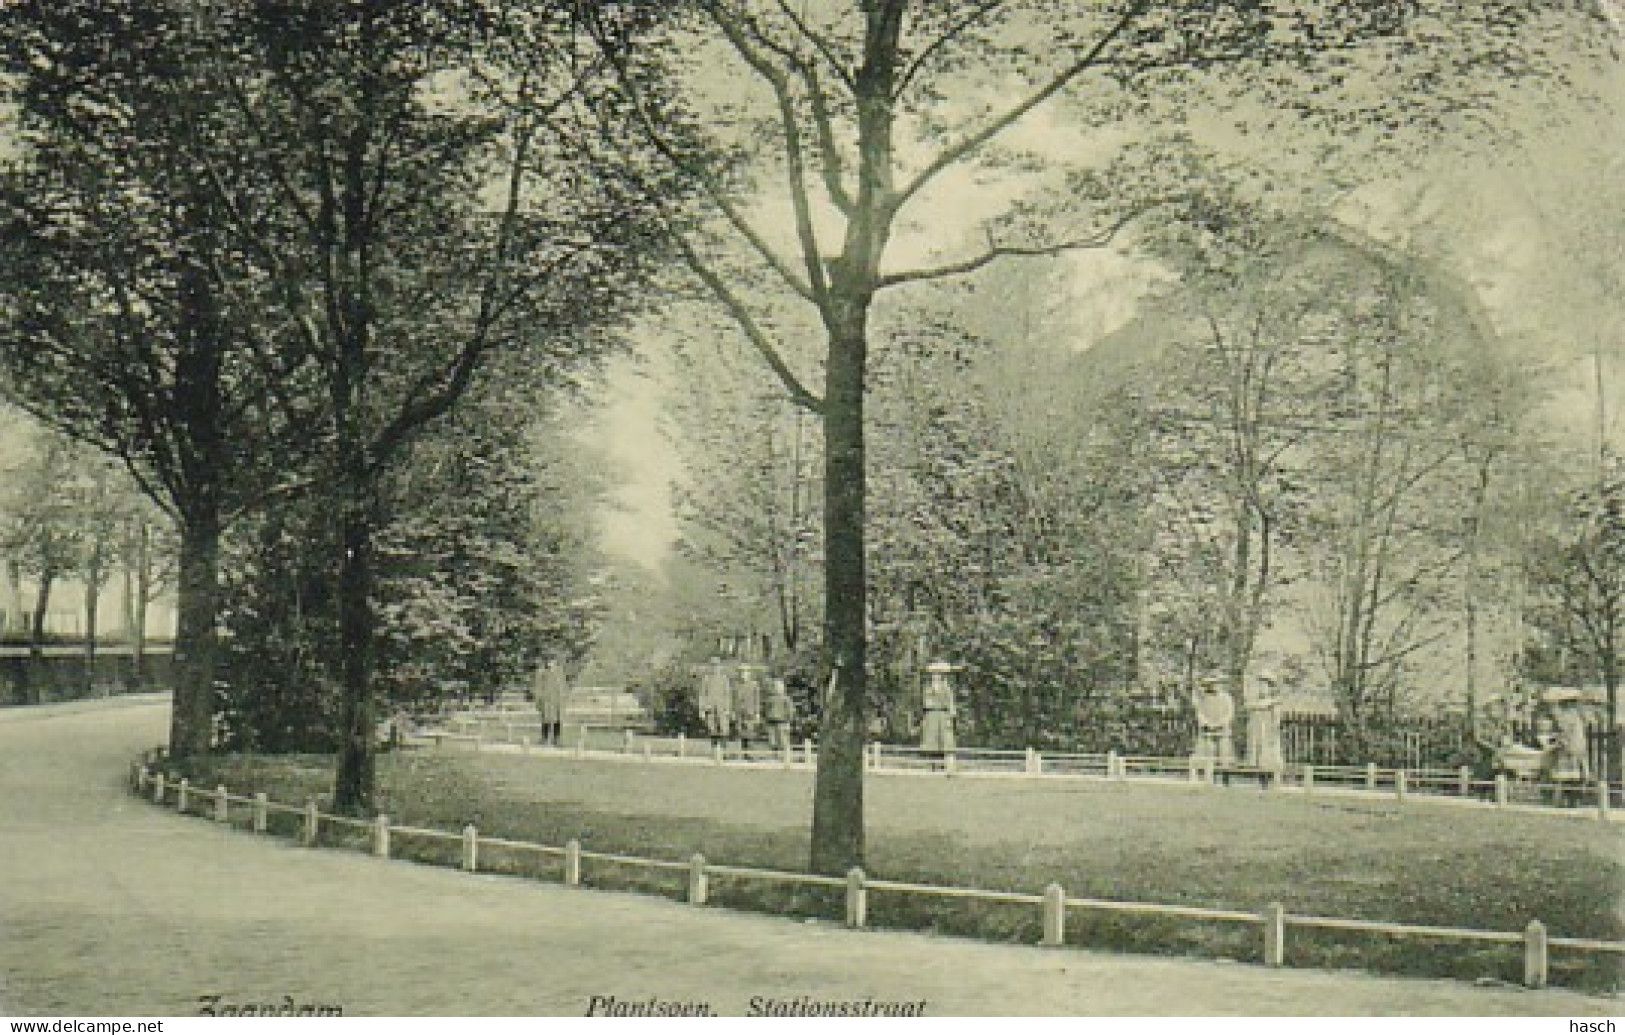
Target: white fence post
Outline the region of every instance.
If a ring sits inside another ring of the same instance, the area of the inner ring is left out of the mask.
[[[1598,794],[1596,812],[1596,818],[1600,821],[1608,821],[1611,803],[1610,798],[1611,791],[1609,781],[1604,777],[1597,780]]]
[[[1024,770],[1027,775],[1038,775],[1039,771],[1039,761],[1037,752],[1030,746],[1025,749]]]
[[[1313,794],[1315,779],[1315,767],[1309,763],[1303,766],[1303,784],[1305,796],[1308,797]]]
[[[803,760],[805,764],[809,766],[813,765],[815,760],[814,753],[814,744],[812,738],[804,738],[803,743]]]
[[[878,772],[881,767],[882,754],[880,742],[876,741],[871,744],[871,752],[872,760],[871,769]]]
[[[1395,797],[1397,802],[1403,804],[1406,798],[1407,790],[1407,771],[1402,768],[1395,771]]]
[[[863,928],[866,924],[867,901],[866,878],[862,867],[853,867],[847,875],[846,898],[846,925],[850,928]]]
[[[268,825],[268,795],[264,792],[257,792],[254,796],[252,827],[254,833],[262,834],[266,832]]]
[[[152,802],[163,805],[165,797],[165,774],[160,770],[154,777],[152,782],[153,794]]]
[[[635,735],[633,730],[629,729],[623,730],[623,752],[627,754],[633,753],[635,749]]]
[[[680,731],[677,735],[677,757],[682,758],[686,756],[686,734]]]
[[[571,839],[565,845],[564,883],[569,886],[579,885],[581,881],[581,847],[578,840]]]
[[[586,749],[586,739],[587,729],[585,724],[577,726],[576,757],[583,757]]]
[[[189,778],[183,777],[180,782],[177,797],[177,812],[184,813],[188,810],[189,804],[189,793],[190,787]]]
[[[708,879],[705,856],[699,853],[695,853],[690,860],[688,875],[688,884],[687,901],[693,905],[704,905],[707,899],[708,891]]]
[[[1057,947],[1064,944],[1065,934],[1065,893],[1061,884],[1052,882],[1045,888],[1043,907],[1043,946]]]
[[[1365,782],[1367,791],[1375,791],[1377,784],[1377,765],[1373,762],[1368,762],[1366,766]]]
[[[221,784],[216,786],[215,795],[215,822],[224,824],[229,822],[229,798],[227,789],[225,785]]]
[[[375,819],[373,826],[373,855],[382,858],[388,858],[390,854],[390,822],[388,816],[380,813]]]
[[[720,740],[714,740],[712,743],[712,761],[717,765],[722,765],[724,761],[724,749]]]
[[[1471,796],[1471,767],[1464,765],[1459,768],[1459,795],[1464,798]]]
[[[468,824],[463,828],[462,837],[462,854],[461,863],[464,870],[470,872],[476,872],[478,864],[478,837],[477,828],[472,824]]]
[[[303,839],[304,844],[308,846],[315,846],[318,837],[320,814],[315,798],[308,798],[305,810],[304,820]]]
[[[951,750],[945,755],[945,772],[950,775],[957,773],[957,756],[955,752]]]
[[[1268,904],[1262,912],[1262,917],[1264,932],[1264,964],[1269,967],[1280,967],[1284,965],[1285,934],[1285,911],[1281,903],[1276,902]]]
[[[782,766],[787,769],[792,767],[794,760],[794,750],[793,745],[786,732],[781,750],[782,760]]]
[[[1495,803],[1497,807],[1503,807],[1507,805],[1508,801],[1508,782],[1505,773],[1497,773],[1495,779]]]
[[[1525,929],[1524,985],[1532,989],[1541,989],[1546,986],[1548,974],[1548,940],[1545,926],[1539,920],[1532,920]]]

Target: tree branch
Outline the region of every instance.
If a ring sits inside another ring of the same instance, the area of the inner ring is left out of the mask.
[[[908,283],[939,279],[967,274],[983,268],[1001,257],[1032,257],[1053,256],[1070,251],[1095,249],[1109,246],[1120,231],[1148,209],[1141,208],[1121,217],[1105,230],[1093,235],[1045,245],[1026,246],[1018,245],[998,245],[989,240],[988,248],[980,254],[957,262],[882,275],[877,282],[877,290]]]
[[[914,78],[934,54],[1003,4],[1006,0],[982,0],[962,19],[947,29],[921,51],[909,64],[899,77],[893,91],[893,99],[901,98]]]
[[[829,41],[810,27],[789,5],[786,0],[776,0],[780,10],[802,36],[806,38],[818,51],[828,64],[831,69],[851,91],[856,92],[856,82],[849,70],[842,64]]]
[[[779,354],[738,296],[733,293],[722,279],[698,254],[680,232],[672,230],[671,236],[686,264],[721,303],[783,385],[794,403],[814,413],[822,414],[824,402],[805,387]]]
[[[1040,88],[980,129],[944,150],[889,200],[893,212],[897,211],[915,194],[945,169],[968,156],[1064,88],[1076,77],[1097,64],[1109,48],[1122,34],[1149,6],[1150,0],[1136,0],[1129,8],[1096,42],[1085,55],[1064,68]]]
[[[856,213],[856,206],[852,195],[847,189],[844,182],[845,164],[834,135],[833,124],[821,83],[814,68],[808,64],[799,66],[804,78],[807,82],[814,124],[820,149],[822,178],[831,203],[844,215],[850,218]]]
[[[812,301],[822,308],[827,304],[828,288],[820,247],[812,220],[805,172],[800,128],[787,76],[744,39],[739,27],[717,13],[713,6],[710,11],[713,20],[735,50],[772,88],[778,108],[784,140],[788,188],[795,215],[796,229]],[[773,46],[754,23],[746,19],[752,33],[767,46]]]
[[[714,176],[679,153],[659,130],[629,69],[621,58],[606,51],[605,55],[609,60],[636,114],[636,121],[646,140],[674,167],[693,179],[700,187],[709,201],[795,293],[816,305],[818,300],[811,285],[796,275],[790,265],[771,248],[763,237],[730,200]]]

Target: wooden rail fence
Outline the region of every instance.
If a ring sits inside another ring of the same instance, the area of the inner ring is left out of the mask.
[[[1348,791],[1390,797],[1399,804],[1413,797],[1493,808],[1535,808],[1550,814],[1610,821],[1625,819],[1625,811],[1619,807],[1620,788],[1605,781],[1563,783],[1475,777],[1470,768],[1383,768],[1374,764],[1326,766],[1289,764],[1273,771],[1205,765],[1186,757],[1050,752],[963,748],[944,755],[927,752],[913,746],[872,743],[866,749],[865,765],[870,772],[1002,777],[1065,777],[1206,784],[1255,781],[1278,790],[1292,790],[1311,797],[1319,793]],[[572,742],[551,750],[586,757],[612,757],[719,764],[736,763],[808,768],[816,764],[816,746],[811,739],[777,748],[691,743],[682,733],[672,737],[639,735],[629,729],[599,730],[584,726],[577,729]],[[500,744],[527,753],[544,751],[524,733],[535,720],[504,718],[496,722],[477,716],[460,716],[453,730],[428,730],[419,735],[437,746],[463,745],[477,752]]]
[[[1452,927],[1388,923],[1289,913],[1275,901],[1256,911],[1068,896],[1061,884],[1051,883],[1039,894],[932,885],[873,878],[855,867],[844,878],[714,863],[697,853],[685,862],[587,850],[573,838],[561,847],[481,835],[472,823],[458,832],[393,824],[387,814],[366,820],[323,813],[313,797],[302,807],[271,801],[266,793],[232,794],[224,784],[207,791],[165,774],[162,751],[151,751],[131,765],[130,782],[135,794],[150,794],[153,804],[166,805],[172,797],[180,814],[204,808],[215,823],[231,823],[233,805],[250,809],[250,830],[266,834],[271,813],[299,816],[298,842],[316,847],[324,824],[366,833],[372,855],[390,858],[393,837],[410,836],[458,844],[460,868],[476,873],[482,848],[520,850],[563,859],[563,884],[580,886],[584,862],[596,861],[686,874],[686,901],[697,906],[706,904],[712,875],[844,890],[846,926],[856,929],[867,927],[868,896],[873,892],[1020,905],[1039,908],[1043,946],[1064,946],[1069,914],[1073,911],[1117,912],[1256,925],[1261,929],[1263,963],[1270,967],[1286,966],[1289,928],[1372,932],[1389,936],[1517,945],[1523,946],[1523,983],[1533,989],[1547,986],[1551,949],[1625,956],[1625,942],[1551,936],[1539,920],[1531,920],[1521,933]]]

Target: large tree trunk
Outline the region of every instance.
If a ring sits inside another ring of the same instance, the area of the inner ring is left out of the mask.
[[[181,458],[185,477],[175,502],[181,516],[176,636],[173,659],[173,696],[169,751],[172,757],[182,759],[207,755],[212,748],[218,644],[219,552],[224,520],[222,494],[228,475],[229,456],[223,432],[222,364],[224,329],[207,274],[193,267],[187,273],[184,301],[190,321],[188,338],[176,361],[176,395],[186,447]]]
[[[334,791],[334,810],[342,815],[364,817],[373,812],[375,784],[375,708],[372,683],[374,618],[371,598],[374,509],[370,503],[370,488],[363,473],[354,473],[341,523],[343,547],[339,570],[339,619],[342,659],[343,695],[340,716],[340,741]]]
[[[848,327],[831,336],[824,406],[825,456],[825,647],[836,674],[834,690],[826,705],[820,735],[811,846],[811,867],[816,873],[838,874],[862,863],[864,856],[863,754],[867,729],[865,507],[864,380],[866,345],[863,313],[859,310]]]
[[[215,677],[218,645],[217,641],[219,544],[221,531],[219,509],[199,499],[182,519],[177,606],[178,620],[173,659],[173,696],[169,751],[174,758],[186,758],[206,755],[212,747]]]

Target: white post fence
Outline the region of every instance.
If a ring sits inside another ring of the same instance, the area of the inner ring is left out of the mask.
[[[568,886],[578,886],[581,882],[581,847],[578,840],[572,839],[565,844],[564,867],[564,883]]]
[[[1264,944],[1263,963],[1269,967],[1280,967],[1284,965],[1285,949],[1285,911],[1282,903],[1274,902],[1265,907],[1261,915],[1264,931]]]
[[[844,888],[845,925],[856,930],[868,927],[868,889],[955,898],[1038,904],[1041,908],[1042,946],[1065,945],[1067,909],[1080,908],[1261,924],[1264,966],[1284,967],[1287,926],[1293,925],[1333,930],[1378,932],[1387,935],[1490,942],[1522,948],[1525,986],[1539,990],[1548,984],[1550,949],[1555,947],[1625,956],[1625,942],[1549,936],[1544,923],[1532,919],[1521,933],[1500,932],[1288,914],[1283,904],[1274,901],[1256,913],[1197,906],[1067,898],[1063,885],[1053,881],[1038,895],[870,880],[860,866],[850,870],[844,879],[736,866],[718,866],[717,872],[745,878]],[[712,868],[703,854],[695,853],[684,863],[598,853],[594,857],[685,873],[688,903],[706,905]],[[302,814],[297,839],[306,846],[317,845],[322,816],[316,798],[308,798],[302,810],[272,803],[263,791],[249,797],[253,808],[252,830],[265,833],[271,809]],[[560,849],[497,838],[494,843],[563,856],[563,884],[581,886],[583,850],[579,840],[571,839]],[[407,827],[401,832],[460,841],[460,866],[467,872],[478,871],[479,833],[471,823],[458,834]],[[167,774],[140,766],[133,769],[134,794],[142,794],[150,784],[153,803],[163,805]],[[370,854],[389,859],[392,828],[388,815],[380,814],[362,829],[370,829]],[[229,823],[230,793],[223,783],[210,792],[197,792],[212,799],[214,822]],[[1605,819],[1609,809],[1608,786],[1599,780],[1596,815]],[[1408,771],[1394,770],[1396,796],[1402,803],[1407,792]],[[177,806],[190,803],[191,784],[183,777],[178,785]],[[1120,775],[1124,760],[1111,753],[1107,757],[1107,777]],[[1303,767],[1304,791],[1314,791],[1315,768]],[[1506,804],[1506,780],[1498,777],[1495,787],[1497,804]],[[1457,789],[1471,793],[1470,773],[1457,773]],[[1025,765],[1038,753],[1028,751]],[[794,749],[785,745],[786,760]]]
[[[845,913],[846,927],[860,929],[866,926],[867,912],[867,894],[865,873],[861,867],[852,867],[847,876]]]
[[[703,905],[707,902],[708,888],[708,879],[705,856],[696,852],[690,859],[688,871],[687,900],[691,905]]]
[[[1066,909],[1064,888],[1058,883],[1050,883],[1044,890],[1043,921],[1043,946],[1058,947],[1063,945],[1065,940],[1065,915]]]
[[[1524,986],[1533,989],[1540,989],[1546,987],[1548,976],[1548,938],[1545,926],[1538,920],[1532,920],[1527,926],[1524,936],[1525,943]]]

